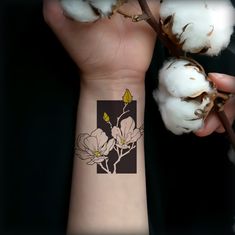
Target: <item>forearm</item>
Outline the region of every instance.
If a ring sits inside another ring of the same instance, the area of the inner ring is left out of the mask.
[[[99,80],[87,79],[82,79],[81,88],[77,119],[76,138],[77,136],[74,164],[70,208],[68,226],[68,235],[78,235],[93,235],[100,234],[105,235],[128,234],[143,235],[148,234],[147,202],[146,195],[144,153],[144,140],[141,126],[144,124],[144,105],[145,99],[143,75],[139,75],[131,72],[127,74],[123,73],[112,74],[109,79],[102,79],[102,75]],[[101,142],[97,136],[99,146],[94,147],[92,133],[98,129],[103,132]],[[127,88],[134,100],[127,94],[123,98],[123,96]],[[122,140],[115,134],[120,130]],[[124,124],[129,129],[124,133]],[[130,128],[130,120],[135,121]],[[88,157],[81,156],[86,151]],[[108,135],[106,140],[103,135]],[[100,143],[106,141],[107,144]]]

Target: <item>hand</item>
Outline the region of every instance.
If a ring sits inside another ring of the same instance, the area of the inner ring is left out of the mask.
[[[58,0],[44,0],[44,17],[46,21],[55,33],[63,45],[80,69],[81,73],[88,76],[82,76],[87,78],[97,79],[111,76],[108,75],[115,73],[130,72],[133,74],[145,74],[149,66],[151,61],[156,38],[156,35],[153,29],[145,22],[141,22],[135,23],[119,14],[115,13],[110,19],[102,19],[92,23],[82,23],[73,21],[65,17],[61,8]],[[122,11],[132,14],[142,14],[141,10],[137,0],[132,0],[120,7]],[[150,4],[151,8],[156,15],[158,11],[158,1]]]
[[[235,77],[228,75],[223,74],[211,73],[210,75],[209,73],[209,78],[214,82],[218,90],[230,93],[235,94]],[[223,133],[225,130],[223,126],[215,113],[213,113],[209,115],[205,121],[205,124],[203,128],[199,130],[195,133],[197,136],[201,136],[201,137],[209,135],[214,132]],[[235,98],[234,96],[228,100],[224,107],[224,110],[231,124],[232,124],[235,118]]]

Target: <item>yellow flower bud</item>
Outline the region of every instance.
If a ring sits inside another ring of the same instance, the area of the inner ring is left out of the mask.
[[[104,112],[103,116],[103,120],[106,122],[110,122],[110,118],[108,114],[105,112]]]
[[[133,97],[130,91],[128,90],[130,89],[126,89],[126,90],[122,98],[123,102],[126,104],[131,103],[133,98]]]

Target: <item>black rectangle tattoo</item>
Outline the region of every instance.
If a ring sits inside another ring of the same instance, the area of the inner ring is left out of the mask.
[[[87,165],[97,165],[97,173],[102,174],[118,174],[122,173],[129,174],[137,173],[137,141],[143,136],[143,124],[140,128],[136,126],[137,120],[137,101],[134,101],[131,93],[127,88],[121,100],[116,100],[112,101],[102,100],[97,101],[97,128],[90,133],[80,133],[76,141],[75,154],[76,156],[83,160],[88,160]]]
[[[111,172],[122,173],[136,173],[136,144],[138,143],[132,141],[131,138],[132,133],[136,128],[135,124],[136,122],[136,101],[133,101],[126,106],[123,101],[97,101],[97,128],[101,128],[105,132],[109,139],[114,138],[115,140],[115,145],[113,149],[109,154],[107,163],[108,167]],[[97,165],[97,173],[105,173],[101,166]],[[109,122],[105,121],[105,117],[107,121]]]

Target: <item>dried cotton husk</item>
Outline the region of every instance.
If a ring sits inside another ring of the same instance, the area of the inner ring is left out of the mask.
[[[220,1],[216,0],[199,0],[195,1],[171,0],[163,0],[160,9],[160,19],[162,31],[167,35],[174,44],[185,52],[205,54],[211,56],[216,56],[229,45],[231,36],[233,32],[233,28],[235,24],[235,11],[231,1],[227,0]]]

